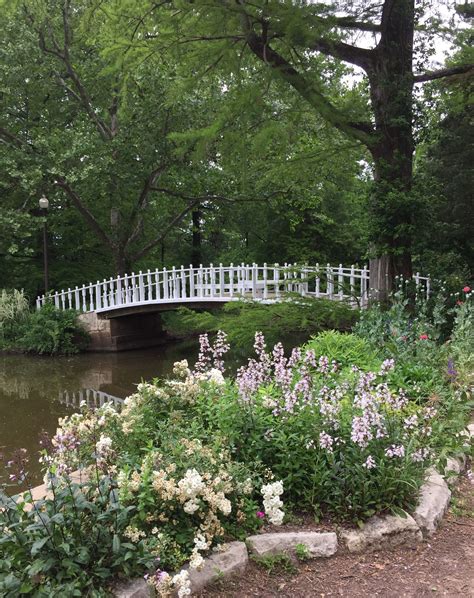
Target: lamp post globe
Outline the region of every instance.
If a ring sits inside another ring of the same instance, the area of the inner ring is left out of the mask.
[[[41,210],[47,210],[49,207],[49,200],[43,195],[39,200],[39,206]]]

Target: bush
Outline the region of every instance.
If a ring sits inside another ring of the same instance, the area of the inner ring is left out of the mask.
[[[363,370],[378,369],[381,363],[381,360],[377,353],[367,340],[357,335],[348,333],[344,334],[335,330],[330,330],[321,333],[314,337],[304,345],[304,349],[314,351],[316,355],[324,355],[331,361],[337,361],[341,367],[356,366]]]
[[[123,505],[118,499],[116,487],[108,475],[102,475],[99,479],[80,484],[71,482],[66,475],[54,482],[54,497],[34,502],[28,492],[22,497],[14,499],[0,493],[0,525],[3,531],[0,537],[0,595],[9,598],[21,595],[31,595],[47,597],[80,596],[107,596],[106,586],[120,578],[147,571],[155,564],[156,559],[153,555],[155,544],[152,539],[132,541],[127,535],[127,528],[135,508]]]
[[[0,343],[6,345],[11,339],[15,338],[17,327],[23,324],[29,315],[29,308],[28,301],[22,291],[15,290],[9,291],[2,289],[0,295]]]
[[[269,305],[250,301],[239,301],[227,303],[221,310],[213,312],[197,312],[184,308],[164,315],[165,328],[172,334],[182,336],[194,333],[214,333],[221,329],[226,333],[233,347],[245,351],[248,356],[252,346],[255,330],[262,330],[269,343],[275,344],[279,341],[291,347],[304,342],[312,335],[327,329],[349,330],[358,318],[358,310],[343,302],[297,296],[299,297]]]
[[[88,336],[84,329],[77,323],[77,312],[70,310],[58,310],[52,305],[46,305],[41,310],[31,312],[19,330],[19,337],[17,341],[17,346],[27,352],[32,352],[42,354],[74,354],[87,347]]]
[[[51,304],[47,304],[40,310],[30,310],[27,299],[22,292],[14,290],[10,292],[3,290],[0,295],[0,349],[29,352],[43,354],[74,354],[87,347],[88,336],[84,329],[77,323],[77,313],[71,310],[58,310]]]

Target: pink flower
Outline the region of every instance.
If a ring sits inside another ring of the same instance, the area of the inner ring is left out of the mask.
[[[419,337],[420,340],[428,340],[428,338],[429,338],[427,334],[421,334]]]
[[[459,305],[463,305],[464,302],[460,300],[457,300],[456,303],[456,305],[461,306]]]
[[[462,289],[464,293],[469,293],[471,290],[469,286],[466,286]]]
[[[265,517],[265,513],[261,511],[257,511],[256,515],[259,519],[263,519]]]

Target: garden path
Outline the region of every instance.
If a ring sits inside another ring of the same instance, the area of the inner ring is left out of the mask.
[[[467,477],[463,477],[454,493],[450,510],[438,532],[430,539],[414,548],[401,547],[391,550],[355,555],[343,554],[327,560],[315,560],[300,565],[296,574],[285,572],[271,575],[253,562],[247,569],[244,577],[228,580],[220,588],[218,583],[199,595],[199,598],[324,598],[335,597],[358,598],[422,598],[436,596],[474,598],[474,485]]]

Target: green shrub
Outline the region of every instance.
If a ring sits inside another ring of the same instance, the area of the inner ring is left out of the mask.
[[[29,313],[29,306],[28,301],[23,292],[17,290],[9,291],[2,289],[0,293],[0,346],[7,345],[10,340],[14,338],[17,333],[17,329],[28,319]]]
[[[70,596],[105,596],[110,595],[106,588],[121,579],[150,570],[157,558],[153,555],[154,539],[131,541],[126,532],[135,507],[122,505],[117,499],[117,488],[106,474],[98,480],[79,484],[73,483],[66,477],[55,483],[53,498],[32,502],[28,492],[15,500],[0,492],[0,527],[3,531],[0,537],[0,595],[6,598],[14,598],[21,595],[32,595],[46,598]]]
[[[22,291],[15,290],[11,291],[2,290],[0,296],[0,349],[29,352],[43,354],[74,354],[86,347],[88,340],[88,336],[84,329],[77,323],[77,312],[70,310],[58,310],[51,304],[47,304],[40,310],[30,310],[28,302]]]
[[[317,356],[323,355],[339,363],[341,367],[347,367],[353,365],[365,370],[376,369],[380,366],[381,360],[374,349],[367,340],[354,334],[337,332],[339,331],[330,330],[321,333],[314,337],[304,345],[304,350],[313,350]]]
[[[249,301],[228,302],[222,309],[212,312],[198,312],[185,308],[164,315],[164,323],[167,331],[178,336],[200,333],[216,332],[221,329],[227,334],[233,347],[250,353],[256,330],[261,330],[269,343],[274,344],[280,341],[286,346],[292,347],[306,341],[310,336],[326,329],[349,330],[357,319],[359,312],[344,302],[304,297],[297,297],[280,303],[266,304]]]
[[[88,335],[77,321],[77,312],[70,310],[59,310],[49,303],[40,310],[31,312],[28,317],[19,328],[19,336],[16,342],[18,347],[27,352],[43,354],[73,354],[78,352],[86,346],[88,341]]]

